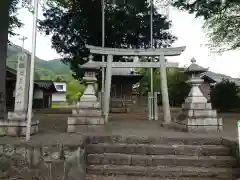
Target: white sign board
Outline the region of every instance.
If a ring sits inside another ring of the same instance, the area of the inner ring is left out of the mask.
[[[27,110],[28,95],[29,83],[29,64],[30,66],[29,60],[30,58],[28,57],[30,56],[25,53],[21,53],[18,57],[17,76],[16,84],[15,97],[15,111],[23,111]]]

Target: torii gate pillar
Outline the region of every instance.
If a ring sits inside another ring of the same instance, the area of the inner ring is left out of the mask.
[[[104,119],[106,124],[108,121],[109,109],[110,103],[109,105],[110,101],[111,86],[112,72],[112,67],[113,55],[108,55],[107,57],[107,61],[106,76],[105,87],[104,98],[103,96],[104,100],[103,106],[104,113],[103,113],[104,115]]]
[[[164,55],[160,55],[159,57],[160,63],[161,64],[160,67],[161,90],[162,97],[162,101],[164,116],[164,123],[167,124],[171,123],[171,117],[169,101],[168,88],[167,82],[166,67],[166,62],[165,57]]]

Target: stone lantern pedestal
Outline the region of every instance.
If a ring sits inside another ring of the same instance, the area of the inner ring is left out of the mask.
[[[191,84],[192,87],[185,101],[182,105],[182,109],[175,120],[177,127],[184,131],[195,132],[218,132],[222,131],[222,118],[217,117],[217,111],[212,109],[212,105],[209,101],[208,103],[206,97],[203,96],[203,94],[199,88],[199,87],[203,81],[200,77],[200,74],[206,71],[207,70],[199,66],[195,63],[197,61],[194,59],[192,59],[192,63],[189,67],[186,72],[188,74],[192,76],[188,82]]]
[[[104,123],[104,119],[102,116],[100,103],[96,95],[96,87],[95,85],[97,81],[96,74],[96,68],[95,70],[91,69],[87,69],[86,71],[83,79],[86,83],[86,88],[79,102],[76,106],[72,111],[72,115],[68,118],[68,123],[67,132],[84,132],[94,129],[94,131],[101,129],[102,130]],[[88,63],[92,62],[91,58]]]

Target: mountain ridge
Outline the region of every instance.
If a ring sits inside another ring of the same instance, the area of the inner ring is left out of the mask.
[[[58,76],[60,76],[69,79],[72,73],[68,65],[64,64],[61,60],[62,59],[45,60],[41,59],[36,56],[35,59],[35,74],[37,74],[37,76],[41,76],[39,78],[43,80],[53,80]],[[24,49],[23,49],[19,46],[12,43],[8,45],[8,51],[7,66],[13,69],[16,69],[17,57],[18,54],[23,51],[27,53],[27,54],[31,54],[28,50]]]

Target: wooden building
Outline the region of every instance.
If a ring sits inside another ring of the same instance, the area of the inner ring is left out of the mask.
[[[34,83],[34,92],[33,105],[33,109],[40,109],[47,108],[51,108],[52,104],[52,94],[56,92],[57,92],[53,82],[52,81],[40,80],[35,80]],[[6,105],[8,110],[12,110],[14,109],[15,95],[16,75],[16,70],[15,70],[11,68],[7,67],[6,78],[6,89],[7,94],[6,101]]]
[[[126,112],[130,110],[130,108],[129,110],[130,105],[134,103],[134,99],[136,95],[136,94],[133,88],[133,85],[140,81],[140,80],[143,76],[143,74],[141,74],[134,69],[132,68],[112,68],[112,74],[111,89],[110,98],[111,96],[110,103],[110,111],[113,112]],[[95,70],[99,72],[97,76],[98,82],[98,91],[101,92],[101,87],[102,79],[101,72],[99,68],[100,67],[95,67]],[[85,71],[89,70],[94,69],[94,67],[91,65],[92,64],[88,62],[82,66]]]
[[[128,103],[133,103],[133,95],[135,95],[133,88],[133,85],[140,81],[140,79],[144,76],[133,69],[131,68],[113,68],[112,71],[112,77],[111,94],[111,98],[114,99],[118,99],[118,98],[122,99]]]

